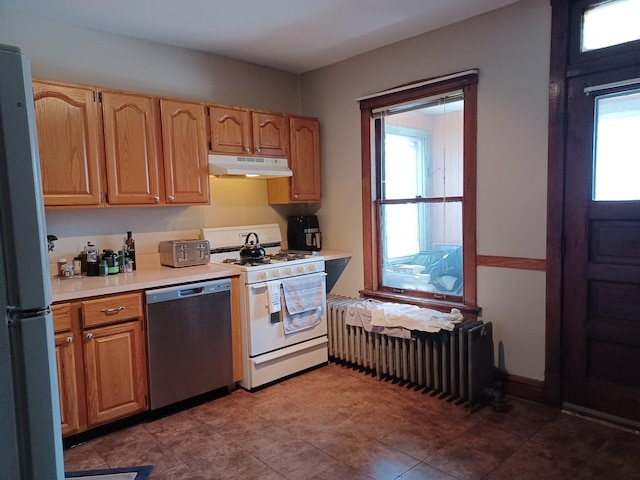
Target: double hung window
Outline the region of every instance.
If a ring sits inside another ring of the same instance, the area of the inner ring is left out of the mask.
[[[363,147],[363,204],[365,212],[364,232],[365,254],[365,296],[393,298],[404,297],[415,303],[444,301],[471,306],[475,304],[475,177],[476,99],[477,71],[470,71],[393,90],[361,100]]]

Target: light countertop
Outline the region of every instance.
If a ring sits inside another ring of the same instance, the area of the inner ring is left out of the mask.
[[[137,290],[142,290],[159,287],[235,276],[239,276],[239,269],[220,265],[208,264],[206,265],[176,268],[166,267],[159,265],[155,268],[149,268],[139,269],[131,273],[121,273],[104,277],[96,276],[89,276],[64,278],[52,277],[51,284],[52,293],[54,302],[68,301],[82,298],[113,294]]]
[[[61,302],[86,298],[161,287],[172,285],[237,276],[240,274],[240,270],[232,265],[211,264],[196,266],[176,268],[161,266],[156,253],[140,257],[140,267],[132,273],[121,273],[104,277],[96,276],[84,276],[60,278],[55,276],[51,278],[51,285],[53,302]],[[322,250],[319,255],[326,261],[352,257],[350,252],[330,250]]]
[[[325,261],[334,260],[344,258],[351,258],[352,254],[346,251],[330,250],[320,250],[319,255],[323,257]]]

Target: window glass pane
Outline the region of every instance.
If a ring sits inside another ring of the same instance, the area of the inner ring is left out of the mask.
[[[595,101],[594,142],[594,176],[593,199],[602,201],[623,200],[640,200],[640,132],[640,90],[636,90],[598,97]]]
[[[458,196],[462,196],[463,188],[463,100],[445,102],[443,98],[443,103],[406,112],[387,115],[384,119],[384,158],[381,170],[382,178],[381,198],[386,199],[434,198]]]
[[[463,278],[462,255],[462,202],[432,203],[382,205],[381,211],[383,272],[382,277],[383,286],[393,288],[458,295],[462,295]]]
[[[613,0],[584,11],[581,47],[582,52],[608,47],[640,39],[640,0]]]
[[[425,140],[407,133],[399,134],[388,133],[395,129],[387,129],[385,136],[385,159],[383,175],[384,183],[383,192],[384,198],[389,199],[414,198],[422,194],[422,184],[421,180],[425,153]]]

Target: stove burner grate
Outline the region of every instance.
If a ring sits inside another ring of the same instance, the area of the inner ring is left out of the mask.
[[[222,263],[227,264],[239,265],[246,266],[255,266],[268,264],[272,263],[270,258],[265,257],[257,260],[257,258],[249,259],[227,258],[222,260]]]
[[[302,259],[306,258],[306,255],[302,253],[281,252],[274,254],[269,254],[266,256],[274,260],[287,261]]]

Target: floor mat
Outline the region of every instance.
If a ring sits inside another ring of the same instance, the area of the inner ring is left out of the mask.
[[[147,466],[107,469],[69,472],[65,472],[65,478],[73,478],[77,480],[148,480],[153,469],[152,465],[145,465]]]

